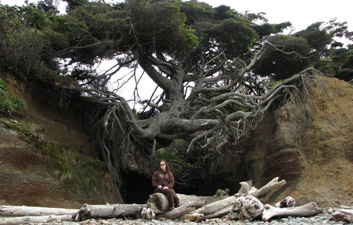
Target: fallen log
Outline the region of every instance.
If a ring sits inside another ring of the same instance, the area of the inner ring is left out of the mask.
[[[221,200],[227,197],[228,196],[201,196],[191,195],[177,194],[177,195],[179,199],[180,206],[181,206],[190,202],[195,202],[195,207],[198,208],[207,204]],[[168,211],[169,205],[168,199],[167,199],[166,195],[165,195],[161,193],[155,193],[150,195],[148,199],[146,204],[148,208],[152,209],[154,213],[158,214],[162,214]]]
[[[196,207],[199,203],[195,201],[191,202],[185,203],[184,204],[172,210],[165,213],[160,217],[162,217],[170,219],[176,218],[186,214],[188,214],[194,211],[195,209],[195,205]]]
[[[33,216],[13,217],[8,217],[0,218],[0,225],[10,225],[15,224],[34,223],[44,223],[55,222],[59,223],[63,221],[73,221],[73,216],[71,215],[50,215],[46,216]]]
[[[234,206],[230,205],[222,209],[211,214],[206,215],[205,217],[205,215],[201,218],[204,219],[208,219],[212,218],[221,217],[228,214],[233,207]]]
[[[262,219],[263,221],[267,221],[272,218],[275,217],[299,216],[313,216],[321,213],[324,211],[320,208],[319,208],[315,202],[311,202],[311,203],[296,207],[284,208],[280,208],[274,207],[268,204],[265,205],[264,210],[262,214]]]
[[[332,214],[332,219],[336,221],[341,221],[349,223],[353,223],[353,210],[347,209],[340,209],[336,211]]]
[[[146,207],[146,204],[124,204],[102,205],[94,205],[84,204],[84,206],[80,208],[76,217],[75,221],[80,221],[93,218],[106,218],[127,217],[131,217],[140,218],[141,216],[141,212],[144,207]]]
[[[0,216],[35,216],[56,215],[69,215],[73,216],[77,214],[79,210],[77,209],[69,209],[59,208],[39,207],[19,206],[14,206],[0,205]]]
[[[208,204],[200,208],[195,210],[196,213],[204,214],[205,216],[211,214],[212,214],[229,206],[234,204],[236,200],[236,198],[235,196],[231,196],[224,199],[214,202]]]
[[[250,192],[249,190],[249,195],[251,195],[257,198],[261,201],[264,202],[268,200],[271,195],[282,187],[286,184],[286,181],[284,180],[279,181],[279,177],[276,177],[259,189],[255,188],[256,187],[251,187]]]

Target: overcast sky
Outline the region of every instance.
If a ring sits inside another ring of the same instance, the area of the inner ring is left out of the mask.
[[[227,5],[236,10],[243,13],[247,10],[252,13],[265,12],[267,16],[265,17],[272,23],[278,23],[288,21],[292,23],[296,31],[298,31],[306,28],[313,23],[321,21],[322,22],[327,22],[331,19],[336,18],[340,21],[348,22],[349,30],[353,31],[353,18],[352,14],[353,2],[352,0],[336,0],[332,1],[314,0],[295,0],[290,1],[276,0],[203,0],[213,6],[218,6],[222,4]]]
[[[265,12],[270,23],[278,23],[288,21],[292,23],[296,31],[304,29],[308,26],[315,22],[327,22],[331,19],[336,18],[342,22],[344,21],[348,23],[349,29],[351,32],[353,29],[353,18],[352,14],[353,2],[352,0],[336,0],[332,1],[312,0],[295,0],[290,1],[276,0],[202,0],[213,6],[226,5],[242,13],[248,11],[252,13]],[[24,0],[0,0],[1,4],[7,4],[11,5],[15,4],[20,5],[24,4]],[[35,2],[35,0],[29,0],[29,2]],[[109,3],[109,0],[105,1]],[[115,1],[120,3],[121,1]]]

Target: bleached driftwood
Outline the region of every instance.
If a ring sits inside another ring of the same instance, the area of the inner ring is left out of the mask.
[[[195,209],[195,205],[196,207],[199,203],[195,201],[191,201],[193,202],[188,202],[174,209],[163,214],[162,217],[171,219],[174,218],[179,217],[183,215],[188,214],[194,211]]]
[[[296,201],[290,196],[285,197],[282,201],[281,199],[281,201],[276,203],[275,206],[275,207],[279,208],[283,208],[294,207],[296,206]]]
[[[230,205],[224,208],[219,210],[207,215],[204,215],[203,218],[204,219],[216,218],[221,217],[228,214],[233,207],[234,206]]]
[[[63,221],[73,221],[73,216],[71,215],[49,215],[45,216],[32,216],[12,217],[6,217],[0,218],[0,225],[10,225],[15,224],[34,223],[42,223],[55,222],[59,223]]]
[[[265,205],[264,210],[262,214],[262,219],[263,221],[267,221],[272,218],[275,217],[299,216],[313,216],[321,213],[324,211],[320,208],[319,208],[315,202],[311,202],[311,203],[296,207],[284,208],[280,208],[274,207],[268,204]]]
[[[155,218],[155,214],[152,209],[147,208],[143,207],[145,208],[142,208],[141,215],[142,219],[149,220],[151,220]]]
[[[19,206],[0,205],[0,216],[34,216],[55,215],[69,215],[73,216],[77,214],[78,210],[79,209],[69,209],[59,208],[39,207]]]
[[[181,217],[181,220],[188,220],[198,222],[202,220],[203,218],[204,220],[204,216],[203,214],[195,213],[188,213],[190,214],[186,214]]]
[[[180,206],[181,206],[190,202],[196,202],[194,207],[198,208],[207,204],[226,198],[226,196],[201,196],[191,195],[177,194],[177,195],[179,199]],[[155,193],[150,195],[148,199],[146,204],[148,208],[152,209],[156,214],[162,214],[168,211],[169,205],[168,199],[167,199],[166,195],[165,195],[161,193]]]
[[[141,214],[142,208],[146,207],[146,204],[124,204],[102,205],[92,205],[84,204],[84,206],[80,208],[75,220],[78,221],[84,220],[92,218],[112,218],[128,216],[138,218],[142,217],[141,216]]]
[[[250,180],[251,181],[247,181],[241,182],[239,183],[241,187],[240,188],[238,192],[239,193],[234,194],[237,196],[244,196],[249,195],[250,188],[252,187],[252,181]]]
[[[333,220],[337,221],[341,221],[349,223],[353,223],[353,210],[351,209],[339,209],[333,213],[332,216]]]
[[[232,219],[247,220],[251,220],[258,217],[263,213],[264,207],[262,203],[256,197],[249,195],[245,196],[242,196],[237,198],[231,210],[231,212],[230,216]]]
[[[257,198],[261,201],[263,202],[267,201],[272,194],[277,191],[286,184],[286,181],[284,180],[279,181],[279,177],[276,177],[259,189],[252,187],[250,188],[249,195],[251,195]]]
[[[212,214],[229,206],[234,204],[236,200],[236,198],[235,196],[231,196],[224,199],[214,202],[208,204],[200,208],[195,210],[196,213],[204,214],[205,216],[211,214]]]

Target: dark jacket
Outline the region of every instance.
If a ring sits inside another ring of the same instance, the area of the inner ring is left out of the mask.
[[[159,169],[153,173],[152,178],[152,185],[155,187],[157,187],[163,183],[163,179],[166,187],[167,186],[169,189],[173,189],[174,183],[174,176],[172,172],[171,171],[167,172],[162,171],[164,170]]]

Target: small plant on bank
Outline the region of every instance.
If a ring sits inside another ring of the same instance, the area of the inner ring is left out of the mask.
[[[1,114],[5,116],[10,116],[19,111],[24,110],[25,106],[25,105],[24,101],[17,96],[11,93],[10,92],[6,87],[6,82],[1,77],[0,79],[0,114]]]

